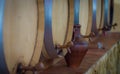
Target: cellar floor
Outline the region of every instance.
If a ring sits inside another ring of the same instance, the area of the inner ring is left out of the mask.
[[[89,49],[80,66],[78,69],[74,69],[70,68],[67,67],[64,59],[59,62],[53,66],[43,71],[40,71],[39,74],[83,74],[84,73],[94,64],[103,56],[104,56],[104,55],[108,50],[109,52],[109,50],[116,42],[120,40],[120,33],[114,32],[116,33],[113,33],[107,32],[105,36],[104,35],[100,35],[97,37],[93,39],[95,40],[91,43],[96,44],[98,42],[100,42],[104,45],[105,49]]]

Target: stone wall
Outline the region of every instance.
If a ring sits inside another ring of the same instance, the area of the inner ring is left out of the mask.
[[[106,54],[93,65],[85,74],[120,74],[120,42],[117,42]]]

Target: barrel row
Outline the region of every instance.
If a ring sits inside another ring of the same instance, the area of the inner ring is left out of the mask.
[[[62,45],[70,41],[71,41],[73,30],[73,25],[75,24],[79,24],[83,27],[81,27],[81,32],[83,35],[87,35],[92,32],[96,32],[98,27],[103,27],[106,23],[108,26],[110,22],[111,23],[108,18],[110,18],[110,8],[112,4],[109,3],[114,0],[36,0],[5,0],[1,0],[0,5],[0,43],[0,73],[6,74],[10,73],[12,74],[16,72],[17,65],[18,63],[22,63],[26,66],[33,66],[37,64],[40,60],[40,56],[42,56],[47,59],[51,58],[55,58],[58,57],[58,53],[56,49],[55,50],[55,45],[58,44]],[[63,51],[62,55],[66,55],[67,51]],[[111,14],[113,13],[111,8]],[[79,23],[75,23],[76,20]],[[78,10],[76,12],[75,8],[76,9]],[[104,22],[108,21],[107,22],[107,23]]]

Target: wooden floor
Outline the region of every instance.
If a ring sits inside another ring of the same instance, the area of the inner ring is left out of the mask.
[[[78,69],[74,69],[66,67],[66,63],[65,63],[64,59],[60,61],[60,62],[53,66],[43,71],[40,71],[39,74],[82,74],[86,72],[90,67],[100,59],[100,57],[104,56],[104,55],[108,50],[109,52],[109,50],[116,42],[120,40],[120,33],[107,33],[106,36],[102,35],[98,36],[95,40],[96,41],[92,42],[93,44],[99,42],[103,43],[103,44],[105,48],[106,49],[89,49],[80,66]]]

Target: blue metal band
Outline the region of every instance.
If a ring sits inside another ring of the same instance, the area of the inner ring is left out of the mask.
[[[78,25],[79,23],[79,16],[80,4],[80,0],[74,0],[74,25]]]
[[[109,3],[108,5],[108,0],[104,0],[104,26],[108,25],[108,16],[109,8],[108,10],[109,6],[108,8]]]
[[[109,6],[109,0],[104,0],[104,26],[102,26],[107,28],[107,31],[110,31],[112,26],[113,18],[113,5],[114,3],[113,2],[115,1],[111,0],[110,1],[110,9]],[[107,17],[110,16],[109,18]],[[108,14],[109,14],[109,15],[108,16]],[[108,22],[108,20],[109,20],[109,21]]]
[[[57,52],[55,48],[54,47],[53,39],[52,34],[52,0],[44,0],[45,14],[45,30],[44,37],[45,47],[49,56],[52,58],[58,57],[57,56]]]
[[[5,4],[5,0],[0,0],[0,73],[3,74],[9,74],[7,66],[5,60],[4,50],[3,43],[3,23],[4,19],[3,21],[4,17],[4,10]]]
[[[92,25],[91,32],[94,32],[96,36],[98,33],[97,27],[96,24],[97,26],[96,21],[96,17],[97,5],[97,0],[93,0],[92,4],[93,2],[92,7]]]
[[[114,6],[114,0],[110,0],[110,23],[108,23],[112,25],[113,23],[113,18]]]

